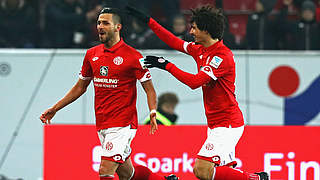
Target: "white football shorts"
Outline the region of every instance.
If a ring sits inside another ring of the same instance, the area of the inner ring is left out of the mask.
[[[222,166],[224,165],[231,166],[235,167],[237,163],[236,164],[235,153],[235,148],[244,131],[244,126],[239,127],[235,128],[229,127],[217,127],[212,129],[208,128],[207,131],[207,138],[205,142],[199,152],[197,156],[197,158],[209,161],[214,163],[218,166]]]
[[[131,129],[130,125],[125,127],[116,127],[104,129],[100,130],[97,132],[99,137],[102,148],[102,152],[101,159],[108,160],[120,163],[124,163],[124,162],[131,154],[131,142],[135,136],[137,130],[135,129]]]

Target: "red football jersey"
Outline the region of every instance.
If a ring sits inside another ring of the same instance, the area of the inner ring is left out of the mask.
[[[191,55],[197,63],[198,71],[202,71],[212,78],[208,83],[202,86],[205,111],[209,128],[220,127],[239,127],[244,125],[243,116],[235,97],[235,64],[233,55],[230,49],[225,46],[222,41],[220,41],[207,48],[201,45],[197,45],[194,43],[188,43],[176,37],[170,32],[165,29],[154,20],[151,18],[148,24],[158,37],[171,47],[177,50]]]
[[[96,124],[97,130],[113,127],[122,127],[130,125],[134,128],[137,128],[136,94],[137,93],[136,86],[136,81],[144,82],[151,79],[151,75],[149,71],[143,68],[139,61],[143,56],[133,48],[124,43],[122,40],[108,50],[103,44],[99,45],[87,50],[79,77],[84,80],[92,79],[95,91],[95,108]]]
[[[222,41],[220,41],[207,48],[201,45],[197,45],[193,43],[187,43],[184,45],[186,52],[193,57],[197,64],[198,71],[203,71],[213,79],[208,83],[202,86],[205,111],[209,127],[212,128],[219,126],[227,127],[231,125],[233,127],[238,127],[244,125],[243,117],[242,113],[238,106],[234,92],[235,92],[235,63],[233,54],[230,49],[225,46]]]

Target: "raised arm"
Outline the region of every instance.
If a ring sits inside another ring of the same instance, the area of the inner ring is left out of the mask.
[[[172,63],[167,60],[163,59],[162,57],[152,56],[146,56],[145,60],[144,61],[145,65],[149,68],[153,68],[154,67],[166,70],[170,73],[177,79],[188,86],[192,89],[194,89],[198,88],[207,83],[212,79],[206,72],[206,71],[210,71],[210,69],[206,69],[203,71],[199,71],[199,73],[195,74],[188,73],[178,68]]]
[[[182,52],[185,53],[187,53],[185,49],[188,43],[189,42],[186,42],[177,37],[169,31],[163,27],[152,18],[140,11],[130,6],[127,6],[128,13],[134,16],[144,22],[147,23],[151,30],[163,41],[172,48]]]
[[[45,112],[41,114],[40,119],[44,124],[50,124],[51,122],[51,120],[58,111],[63,108],[77,99],[83,94],[86,92],[87,88],[90,83],[91,80],[85,80],[79,79],[78,81],[65,96],[54,105],[50,108],[45,111]]]

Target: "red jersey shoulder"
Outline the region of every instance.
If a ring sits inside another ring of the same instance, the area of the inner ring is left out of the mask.
[[[124,51],[128,53],[132,56],[132,54],[135,58],[139,58],[138,59],[143,57],[140,52],[139,52],[134,48],[125,43],[124,44]]]
[[[189,42],[187,43],[187,47],[186,49],[188,54],[193,55],[191,56],[195,56],[201,53],[201,48],[203,48],[203,46],[199,44],[197,44],[194,42]]]
[[[212,59],[211,60],[208,64],[217,69],[220,65],[223,66],[229,66],[234,64],[234,56],[231,50],[225,46],[222,46],[219,48],[211,54]]]
[[[102,51],[104,44],[99,44],[101,45],[97,45],[88,49],[87,52],[88,53],[93,54],[97,52]]]
[[[102,44],[95,46],[88,49],[86,53],[86,57],[85,58],[89,61],[91,60],[94,61],[99,59],[98,55],[99,57],[102,54],[104,46],[105,45]]]

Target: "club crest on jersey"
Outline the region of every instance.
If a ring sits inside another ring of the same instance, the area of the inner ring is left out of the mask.
[[[210,65],[217,69],[221,63],[222,63],[223,59],[217,56],[214,56],[210,63],[208,64]]]
[[[107,76],[108,74],[108,66],[100,66],[100,75],[103,76]]]
[[[123,58],[119,56],[115,57],[113,60],[114,64],[119,65],[123,63]]]

